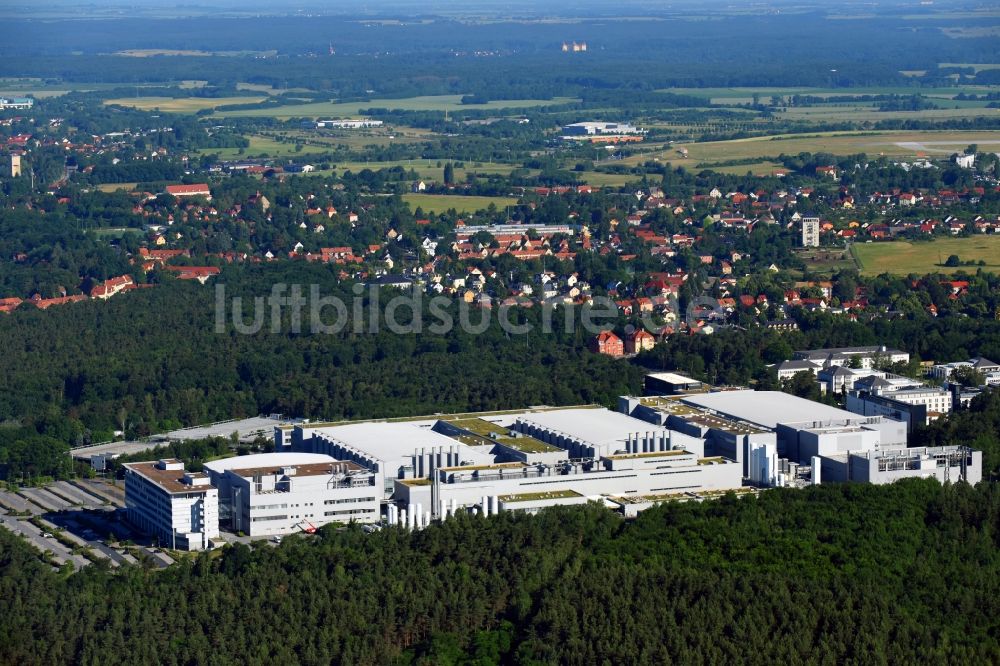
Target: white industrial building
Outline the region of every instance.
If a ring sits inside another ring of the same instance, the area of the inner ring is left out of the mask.
[[[339,120],[319,120],[315,121],[316,128],[325,129],[362,129],[382,127],[384,121],[368,119],[341,119]]]
[[[848,481],[881,484],[888,483],[904,478],[936,478],[940,483],[964,481],[974,485],[982,480],[982,453],[965,446],[948,446],[893,449],[855,452],[838,456],[825,457],[821,460],[823,481]]]
[[[485,513],[502,510],[536,510],[538,506],[580,502],[616,495],[664,495],[741,488],[743,475],[742,466],[721,456],[705,456],[705,439],[659,426],[606,409],[590,406],[575,408],[538,408],[517,412],[483,413],[386,422],[316,423],[275,428],[276,450],[328,455],[364,466],[376,473],[389,520],[415,526],[456,511],[473,510]]]
[[[739,390],[723,390],[688,395],[620,399],[620,411],[675,430],[704,437],[706,455],[720,454],[743,463],[743,475],[755,485],[784,485],[803,475],[808,467],[813,482],[850,480],[883,483],[914,475],[892,464],[881,470],[879,460],[907,455],[907,422],[880,413],[861,415],[780,392]],[[948,480],[955,481],[962,479],[974,483],[982,478],[982,461],[977,452],[955,457],[962,446],[943,447],[936,455],[967,461],[949,473]],[[850,475],[845,471],[848,459],[872,461],[874,472],[862,475],[860,471]]]
[[[219,491],[220,522],[234,532],[241,532],[251,537],[312,531],[328,523],[376,522],[380,515],[380,493],[376,485],[377,474],[355,463],[339,461],[329,456],[303,453],[271,453],[230,458],[206,463],[205,467],[211,482]]]
[[[599,136],[632,135],[642,134],[643,130],[627,123],[605,122],[578,122],[566,126],[562,128],[562,134],[564,137],[573,138]]]
[[[125,495],[128,520],[140,530],[157,538],[162,546],[178,550],[200,550],[210,547],[210,541],[219,536],[218,505],[218,493],[205,474],[185,471],[183,462],[171,459],[165,459],[153,462],[125,463]]]
[[[543,507],[597,501],[631,514],[666,500],[696,500],[763,487],[839,481],[883,483],[910,476],[933,476],[943,481],[979,481],[982,475],[982,455],[965,447],[907,450],[907,424],[881,415],[864,416],[781,392],[741,390],[685,391],[675,396],[620,397],[618,412],[592,406],[450,415],[388,421],[302,423],[275,427],[275,453],[229,458],[205,464],[206,474],[187,473],[180,462],[171,460],[126,465],[126,500],[131,521],[173,547],[187,549],[207,548],[220,526],[255,537],[313,530],[330,522],[379,522],[416,528],[459,512],[536,511]]]

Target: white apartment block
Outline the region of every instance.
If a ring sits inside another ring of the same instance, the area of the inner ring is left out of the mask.
[[[816,217],[803,217],[801,221],[801,241],[803,247],[818,247],[820,244],[820,218]]]
[[[207,476],[201,473],[186,472],[182,462],[170,458],[155,462],[125,463],[125,493],[128,520],[140,530],[157,538],[162,546],[177,550],[200,550],[210,547],[210,541],[219,536],[218,509],[218,490],[212,487]]]

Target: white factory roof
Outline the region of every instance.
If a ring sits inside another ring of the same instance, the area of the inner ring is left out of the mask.
[[[699,381],[686,376],[671,372],[659,372],[657,373],[648,373],[647,376],[659,380],[673,384],[699,384]]]
[[[447,436],[434,431],[430,428],[436,421],[432,419],[418,422],[369,422],[317,428],[314,432],[331,438],[374,459],[385,461],[397,461],[412,455],[414,451],[423,448],[429,450],[435,447],[443,447],[446,451],[453,447],[460,451],[463,459],[479,459],[482,455],[473,453],[471,449],[458,441]]]
[[[525,414],[521,416],[522,420],[596,446],[610,444],[616,442],[624,442],[629,435],[637,433],[656,432],[668,432],[665,428],[659,427],[645,421],[605,409],[567,409]]]
[[[274,452],[226,458],[205,463],[203,467],[215,473],[221,473],[231,469],[246,469],[255,468],[289,466],[335,462],[335,459],[327,455],[308,453],[283,453]]]
[[[682,398],[683,402],[699,407],[716,411],[720,414],[752,423],[762,427],[773,429],[780,423],[799,423],[813,421],[841,421],[849,419],[857,420],[863,417],[847,411],[778,391],[737,390],[702,394]]]

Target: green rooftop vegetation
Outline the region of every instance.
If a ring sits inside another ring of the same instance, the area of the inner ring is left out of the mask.
[[[637,458],[666,457],[670,456],[691,455],[689,451],[681,449],[674,449],[676,450],[650,452],[632,453],[618,454],[606,456],[607,459],[614,460]]]
[[[478,471],[494,469],[504,469],[523,468],[527,466],[523,463],[517,462],[512,462],[510,463],[501,463],[485,465],[458,466],[456,467],[445,467],[439,468],[445,471]]]
[[[425,478],[418,479],[396,479],[401,483],[408,486],[428,486],[432,484],[432,480]]]
[[[550,453],[562,451],[560,448],[546,443],[533,437],[527,436],[521,436],[517,437],[500,437],[496,439],[497,442],[512,449],[525,453]]]
[[[567,499],[584,497],[583,495],[573,490],[562,490],[560,491],[551,491],[515,494],[505,495],[499,496],[499,500],[507,503]]]
[[[480,418],[461,418],[459,419],[448,419],[447,422],[454,426],[475,434],[487,437],[492,433],[503,433],[507,431],[507,428]]]
[[[723,457],[719,456],[714,457],[700,458],[697,463],[699,465],[706,465],[723,464],[727,461]]]

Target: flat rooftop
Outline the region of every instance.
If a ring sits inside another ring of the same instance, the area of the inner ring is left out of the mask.
[[[125,466],[150,481],[158,485],[170,494],[204,493],[210,490],[214,490],[213,486],[208,485],[200,486],[193,486],[183,482],[184,474],[190,474],[196,478],[205,477],[200,473],[189,473],[182,469],[178,470],[168,470],[158,469],[156,460],[147,462],[127,463]]]
[[[777,391],[735,390],[682,397],[683,402],[705,409],[710,409],[728,417],[748,422],[762,428],[773,429],[779,424],[832,421],[855,421],[865,418],[851,412]]]
[[[687,455],[694,455],[690,452],[682,449],[674,449],[674,450],[651,452],[630,453],[622,454],[618,454],[603,456],[603,458],[610,460],[616,460],[642,458],[673,457]]]
[[[669,430],[623,414],[605,409],[572,409],[555,412],[525,414],[521,420],[590,444],[594,446],[615,445],[625,441],[628,436],[638,433],[656,432],[658,434],[669,435]]]
[[[645,376],[673,384],[701,384],[702,382],[686,376],[671,372],[661,372],[657,373],[650,373]]]
[[[215,473],[222,473],[230,469],[242,469],[305,465],[321,463],[331,463],[338,462],[333,458],[324,454],[302,453],[282,453],[276,452],[239,456],[233,456],[205,463],[204,467],[208,470]]]
[[[281,473],[284,469],[294,468],[295,472],[291,477],[302,476],[327,476],[352,472],[365,471],[363,467],[355,463],[343,461],[328,462],[299,465],[285,465],[229,469],[233,473],[244,478],[257,476],[276,475]]]
[[[453,447],[460,449],[460,456],[467,459],[479,460],[484,454],[478,453],[458,440],[436,432],[431,427],[436,420],[431,421],[390,423],[384,422],[365,422],[318,428],[313,432],[322,436],[330,437],[338,442],[376,460],[387,461],[399,461],[409,457],[421,449],[429,450],[438,447],[448,450]]]
[[[499,500],[506,503],[510,503],[553,500],[553,501],[569,499],[583,498],[585,496],[573,490],[561,490],[557,491],[551,491],[524,493],[504,495],[499,496]]]

